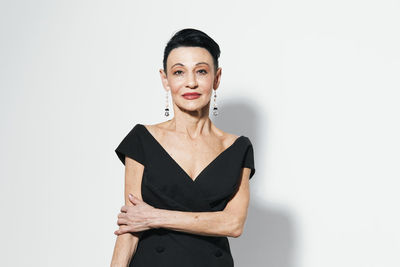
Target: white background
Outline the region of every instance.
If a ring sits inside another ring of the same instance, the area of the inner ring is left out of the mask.
[[[219,128],[232,133],[248,135],[254,145],[256,173],[251,182],[251,203],[244,233],[238,239],[230,238],[232,253],[237,267],[400,267],[399,163],[400,159],[399,93],[400,53],[400,1],[373,1],[350,0],[328,1],[81,1],[0,1],[0,108],[1,130],[0,148],[1,266],[109,266],[114,245],[117,215],[123,203],[124,168],[113,150],[136,123],[152,124],[163,121],[165,94],[158,74],[165,44],[176,31],[189,26],[203,30],[218,42],[221,48],[222,79],[217,98],[220,115],[212,119]]]

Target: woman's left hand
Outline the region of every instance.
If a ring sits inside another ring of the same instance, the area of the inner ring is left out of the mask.
[[[118,215],[117,225],[118,224],[120,228],[113,233],[117,235],[123,234],[129,232],[138,232],[148,230],[152,228],[151,225],[152,218],[156,218],[157,209],[138,198],[130,194],[129,199],[133,205],[126,205],[122,206],[121,211]]]

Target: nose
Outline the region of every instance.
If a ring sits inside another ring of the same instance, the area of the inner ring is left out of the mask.
[[[191,73],[190,72],[187,78],[187,85],[188,87],[194,89],[195,87],[196,89],[198,85],[197,80],[195,74]]]

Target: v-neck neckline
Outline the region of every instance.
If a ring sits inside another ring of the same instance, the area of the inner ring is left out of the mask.
[[[192,178],[170,154],[161,144],[150,132],[147,128],[147,127],[142,124],[138,124],[141,125],[150,137],[154,142],[165,154],[180,170],[184,175],[187,178],[193,183],[194,183],[201,177],[203,173],[213,165],[214,165],[217,160],[224,154],[232,148],[234,147],[234,145],[238,143],[239,139],[243,138],[244,136],[242,135],[236,138],[234,142],[217,155],[213,160],[206,165],[194,179],[192,179]]]

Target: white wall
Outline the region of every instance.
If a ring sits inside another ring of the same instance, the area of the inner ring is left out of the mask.
[[[0,144],[1,266],[108,266],[115,240],[116,217],[123,202],[123,166],[114,153],[115,147],[135,123],[156,123],[162,121],[165,95],[158,75],[164,46],[173,33],[185,27],[200,28],[214,38],[221,46],[222,80],[217,99],[221,114],[213,121],[223,130],[249,136],[255,146],[256,174],[251,181],[252,201],[244,234],[239,239],[230,239],[236,266],[242,267],[389,267],[400,266],[400,243],[398,202],[400,147],[399,137],[400,5],[399,1],[170,1],[1,1],[0,6],[0,103],[1,135]]]

